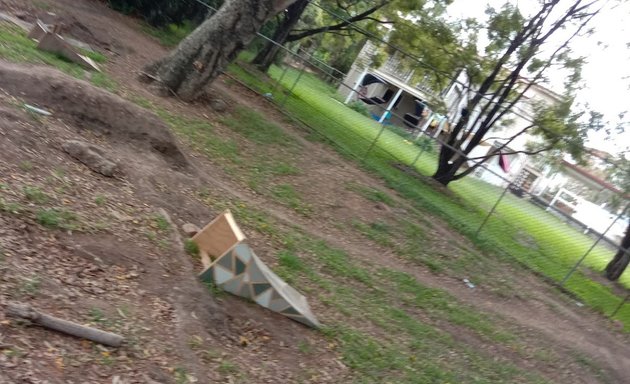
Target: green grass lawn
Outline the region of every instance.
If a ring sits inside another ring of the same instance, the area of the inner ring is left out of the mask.
[[[104,72],[89,72],[79,65],[70,61],[62,56],[48,52],[42,51],[37,49],[37,42],[27,37],[27,33],[20,28],[7,22],[0,22],[0,57],[8,61],[18,63],[44,64],[52,66],[57,68],[69,75],[82,80],[88,80],[96,86],[106,89],[111,92],[116,92],[120,86]],[[80,53],[89,57],[97,63],[102,64],[107,62],[107,57],[100,53],[96,52],[80,50]]]
[[[421,150],[405,138],[387,129],[380,136],[376,145],[366,158],[367,150],[382,128],[377,122],[345,106],[334,88],[310,73],[304,73],[290,95],[286,89],[294,84],[299,72],[291,68],[283,75],[279,86],[243,65],[231,65],[230,73],[261,93],[272,92],[275,100],[284,105],[289,114],[313,130],[315,138],[331,142],[343,155],[361,160],[365,167],[387,181],[389,185],[420,208],[436,214],[447,220],[451,226],[463,233],[484,250],[521,264],[558,282],[562,280],[595,241],[529,201],[507,194],[497,208],[496,212],[478,236],[474,236],[485,216],[501,195],[501,189],[471,177],[452,183],[449,187],[457,198],[443,193],[418,179],[401,173],[390,165],[394,162],[412,164]],[[578,270],[564,286],[593,308],[605,314],[611,314],[623,299],[609,288],[586,277],[582,270]],[[613,254],[608,248],[598,244],[584,261],[584,265],[597,272],[602,270]],[[436,167],[436,153],[423,152],[414,167],[421,175],[430,176]],[[630,331],[630,305],[625,305],[616,316]],[[284,71],[274,65],[269,72],[271,79],[278,80]],[[630,273],[625,273],[619,281],[623,286],[630,287]]]

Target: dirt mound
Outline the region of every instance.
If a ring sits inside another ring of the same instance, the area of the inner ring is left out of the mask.
[[[0,88],[12,95],[22,98],[27,103],[35,104],[54,113],[54,116],[66,120],[79,128],[90,130],[106,136],[115,142],[126,143],[131,142],[136,145],[156,151],[163,156],[166,161],[176,168],[184,168],[188,166],[188,161],[178,147],[174,138],[169,129],[156,115],[117,96],[95,87],[84,81],[75,79],[56,70],[44,67],[7,64],[0,62]]]

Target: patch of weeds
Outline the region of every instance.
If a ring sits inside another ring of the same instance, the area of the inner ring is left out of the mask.
[[[599,375],[600,375],[604,372],[603,371],[599,365],[590,358],[582,353],[578,352],[572,352],[573,356],[576,362],[581,365],[587,368],[593,372]]]
[[[298,349],[301,353],[305,354],[309,354],[312,353],[313,349],[312,345],[306,340],[302,340],[298,342]]]
[[[424,228],[417,224],[407,220],[405,220],[400,223],[402,223],[404,232],[406,237],[412,239],[417,242],[424,240],[426,240],[426,232]]]
[[[157,108],[150,100],[144,97],[133,94],[129,96],[129,100],[141,107],[150,110],[156,110]],[[165,110],[164,113],[168,113]]]
[[[101,324],[107,322],[107,319],[104,313],[101,309],[97,308],[91,308],[88,312],[88,316],[90,320],[92,323]]]
[[[446,319],[450,322],[456,325],[468,328],[493,341],[505,343],[515,340],[515,336],[507,333],[498,331],[489,319],[480,313],[465,307],[454,298],[444,291],[427,287],[422,285],[413,277],[405,273],[384,269],[378,273],[385,276],[386,281],[392,283],[395,291],[399,292],[402,300],[408,304],[422,309],[428,314],[433,317]]]
[[[172,47],[177,45],[194,30],[195,26],[189,21],[186,21],[182,24],[170,24],[162,28],[157,28],[147,25],[142,28],[144,32],[158,39],[163,46]]]
[[[204,282],[204,283],[213,296],[217,297],[221,297],[226,295],[226,292],[222,289],[212,282]]]
[[[218,370],[221,374],[225,375],[234,374],[238,372],[239,371],[239,367],[234,363],[227,360],[223,360],[220,364],[218,368]]]
[[[113,79],[107,75],[101,72],[97,72],[92,74],[90,81],[93,85],[107,90],[112,93],[117,93],[120,87],[118,83]]]
[[[25,209],[24,207],[17,203],[13,202],[7,202],[1,199],[0,200],[0,211],[7,213],[14,214],[21,214]]]
[[[45,64],[53,66],[72,76],[80,79],[84,78],[85,71],[80,65],[70,62],[59,55],[57,55],[37,49],[37,43],[29,38],[25,32],[19,27],[6,23],[0,23],[0,57],[12,62],[20,63],[25,62],[30,63]]]
[[[31,186],[27,186],[23,188],[23,192],[27,200],[28,200],[36,204],[43,204],[47,203],[51,198],[39,188]]]
[[[301,245],[306,251],[310,252],[316,256],[318,260],[322,262],[326,266],[328,271],[337,276],[345,278],[352,278],[369,286],[372,286],[372,279],[371,275],[367,270],[357,266],[351,261],[349,257],[344,251],[330,247],[326,242],[319,240],[310,240],[310,239],[303,242]]]
[[[169,248],[170,248],[171,244],[169,240],[164,238],[159,240],[158,240],[157,244],[160,249],[165,250]]]
[[[347,187],[350,190],[358,193],[365,198],[371,201],[376,202],[380,202],[385,204],[393,208],[396,204],[393,198],[388,194],[384,192],[377,189],[353,183],[349,183]]]
[[[184,242],[184,248],[187,254],[196,259],[199,259],[199,248],[197,244],[191,239],[186,239]]]
[[[69,211],[62,209],[39,209],[36,214],[36,219],[38,223],[47,228],[52,229],[65,229],[72,230],[78,227],[77,219],[78,220],[77,216],[73,213]]]
[[[401,351],[388,346],[383,345],[373,338],[365,334],[358,331],[346,328],[336,328],[334,332],[335,336],[340,342],[342,347],[341,351],[344,363],[353,369],[361,373],[364,377],[372,379],[371,382],[383,382],[388,372],[394,372],[403,369],[408,362],[404,355],[400,353]]]
[[[112,357],[110,352],[108,351],[101,351],[100,354],[100,362],[101,364],[106,366],[110,366],[114,364],[114,360]]]
[[[41,279],[38,277],[34,277],[32,278],[28,278],[23,280],[20,285],[18,290],[21,295],[31,296],[35,296],[39,291],[41,287]]]
[[[295,166],[291,164],[279,161],[281,162],[273,162],[273,164],[268,167],[269,171],[274,175],[281,176],[288,176],[297,175],[301,174],[301,170]]]
[[[106,221],[100,220],[98,221],[91,222],[87,225],[89,225],[89,230],[98,232],[106,230],[112,227],[112,223]]]
[[[29,161],[27,160],[19,162],[19,169],[25,172],[31,171],[34,167],[34,165]]]
[[[201,142],[203,146],[199,149],[207,155],[210,159],[217,158],[225,159],[237,164],[241,164],[242,160],[239,154],[239,148],[238,144],[235,140],[228,138],[229,139],[224,139],[217,136],[212,136]]]
[[[186,138],[193,149],[203,152],[209,159],[220,158],[229,160],[234,163],[238,164],[242,161],[240,160],[238,143],[231,139],[224,139],[218,136],[214,133],[214,129],[210,123],[204,120],[187,118],[173,114],[166,110],[156,106],[150,100],[133,95],[130,99],[136,104],[154,112],[178,134]]]
[[[217,351],[210,349],[207,350],[203,351],[202,355],[202,359],[206,361],[212,361],[220,358],[222,354]]]
[[[56,167],[52,172],[55,177],[61,180],[64,178],[66,173],[64,169],[59,167]]]
[[[178,367],[173,370],[173,373],[176,384],[187,384],[191,383],[190,377],[189,376],[186,370],[182,367]]]
[[[94,202],[96,205],[101,206],[105,205],[105,204],[107,201],[106,197],[101,195],[99,195],[95,197]]]
[[[3,352],[3,353],[6,357],[13,358],[20,358],[25,355],[25,353],[19,349],[15,347],[10,347],[12,348],[5,349]]]
[[[295,272],[304,271],[306,268],[306,266],[300,258],[294,254],[288,251],[282,251],[278,253],[279,265],[287,269]]]
[[[352,226],[358,230],[362,234],[366,237],[383,246],[388,247],[393,246],[391,230],[387,224],[379,221],[368,224],[363,223],[356,220],[352,222]]]
[[[197,196],[204,200],[210,198],[211,196],[210,190],[206,187],[201,187],[197,192]]]
[[[231,128],[245,137],[258,144],[279,144],[296,146],[297,142],[292,137],[287,134],[277,125],[268,121],[265,116],[253,110],[242,107],[238,107],[235,113],[232,116],[221,119],[221,123]]]
[[[149,241],[155,242],[157,241],[158,237],[156,232],[151,230],[147,230],[143,232],[145,233],[144,234]]]
[[[156,228],[160,231],[164,232],[170,229],[170,224],[166,218],[161,215],[157,215],[153,218],[152,223],[152,227]]]
[[[203,340],[200,336],[194,335],[192,336],[191,336],[188,342],[189,347],[194,350],[196,350],[200,349],[203,345]]]
[[[366,104],[358,100],[356,100],[347,104],[347,107],[367,117],[371,117],[371,115],[370,111],[367,107]]]
[[[33,4],[35,7],[45,11],[50,11],[52,7],[51,6],[51,5],[41,1],[33,1]]]
[[[78,48],[80,54],[89,58],[95,62],[97,63],[101,63],[102,64],[107,62],[108,58],[104,55],[96,51],[87,50],[79,48],[79,50]],[[95,73],[96,74],[99,72]]]
[[[273,187],[271,191],[273,197],[280,203],[289,207],[293,209],[297,212],[306,216],[308,216],[312,213],[312,209],[309,205],[304,203],[301,199],[300,195],[291,185],[287,184],[280,184]]]
[[[247,162],[248,169],[247,176],[247,185],[253,190],[259,193],[264,193],[264,191],[260,189],[260,185],[267,185],[269,182],[272,176],[287,176],[300,174],[300,170],[293,165],[280,160],[275,159],[268,154],[257,156],[255,158]]]
[[[229,206],[239,222],[251,227],[262,234],[266,234],[274,238],[279,238],[280,236],[274,225],[273,219],[270,219],[269,215],[250,206],[244,203],[238,202]]]
[[[307,268],[303,261],[299,257],[293,253],[287,250],[283,250],[278,253],[277,258],[278,256],[279,265],[275,272],[285,280],[291,284],[295,282],[302,272],[304,272]]]

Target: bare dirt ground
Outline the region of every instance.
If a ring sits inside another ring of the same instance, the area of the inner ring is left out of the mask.
[[[230,101],[232,111],[238,104],[262,112],[294,137],[304,147],[295,165],[303,172],[285,177],[309,203],[315,215],[301,215],[238,180],[218,162],[212,161],[173,137],[155,115],[50,69],[0,63],[0,191],[4,209],[0,211],[0,308],[12,301],[28,302],[39,309],[64,318],[125,334],[129,344],[119,350],[107,349],[38,328],[25,326],[0,316],[0,383],[178,383],[182,382],[331,383],[350,382],[352,374],[326,336],[232,296],[214,296],[195,279],[200,267],[183,251],[178,226],[189,221],[202,226],[225,207],[218,200],[242,202],[263,212],[282,226],[298,228],[370,264],[408,272],[427,286],[443,289],[462,301],[487,313],[516,331],[528,343],[553,350],[554,366],[484,340],[461,327],[441,323],[444,331],[483,354],[509,360],[522,368],[540,372],[553,382],[571,383],[626,382],[630,367],[628,336],[615,330],[614,324],[565,297],[536,277],[509,265],[497,265],[488,271],[488,280],[509,274],[510,281],[498,288],[481,284],[472,291],[460,281],[466,274],[438,274],[410,260],[401,259],[391,248],[368,240],[352,228],[353,221],[393,223],[410,213],[405,201],[396,197],[396,208],[375,203],[348,188],[348,181],[394,194],[378,180],[349,163],[323,144],[310,142],[277,111],[251,92],[222,78],[213,88]],[[109,57],[104,71],[121,84],[119,95],[145,98],[172,113],[211,121],[227,137],[229,129],[221,127],[221,116],[204,105],[188,105],[154,95],[137,80],[137,70],[167,50],[142,32],[138,23],[105,7],[101,2],[61,0],[40,2],[0,0],[0,11],[18,14],[29,22],[52,11],[62,19],[69,35],[93,45]],[[122,166],[115,179],[93,173],[60,150],[63,141],[77,139],[101,146]],[[454,257],[475,247],[437,218],[428,215],[419,219],[427,232],[426,252]],[[258,254],[273,267],[275,246],[269,237],[245,224],[244,228]],[[33,100],[55,113],[51,119],[33,116],[16,107],[24,100]],[[316,297],[308,298],[323,323],[339,316]],[[40,217],[51,210],[61,221],[53,231],[44,227]],[[140,130],[145,121],[147,129],[131,136],[125,126]],[[313,348],[307,356],[298,347],[306,342]],[[165,225],[160,221],[165,211],[174,225]],[[197,196],[200,189],[210,190],[206,200]],[[589,364],[580,364],[576,356],[588,358]],[[114,123],[103,129],[109,116]]]

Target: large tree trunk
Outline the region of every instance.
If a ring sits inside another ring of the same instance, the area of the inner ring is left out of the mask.
[[[449,137],[446,143],[441,146],[438,161],[438,167],[432,178],[444,186],[448,186],[449,183],[455,180],[455,176],[457,172],[465,162],[465,158],[458,154],[455,148],[457,141],[459,131],[460,132],[467,126],[470,116],[466,108],[461,112],[461,116]]]
[[[280,46],[285,44],[290,33],[296,25],[303,13],[309,3],[308,0],[299,0],[288,7],[282,21],[277,27],[272,38],[275,43],[267,41],[263,48],[259,51],[257,55],[252,61],[261,71],[266,72],[274,61],[281,47]]]
[[[186,38],[166,57],[152,64],[146,69],[149,74],[156,76],[163,85],[175,93],[184,100],[189,101],[197,97],[208,83],[214,80],[227,67],[255,36],[264,23],[278,11],[277,4],[279,0],[228,0],[217,12],[203,23]]]
[[[440,161],[438,164],[438,168],[432,178],[444,186],[448,186],[449,183],[454,180],[454,177],[458,169],[453,164],[446,161]]]
[[[626,269],[630,262],[630,224],[629,224],[624,238],[618,251],[614,257],[607,266],[605,270],[606,277],[611,281],[615,281],[619,279]]]

